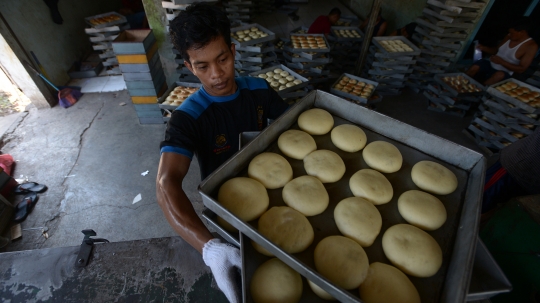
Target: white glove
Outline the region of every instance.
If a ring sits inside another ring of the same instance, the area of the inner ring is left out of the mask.
[[[240,303],[241,299],[239,294],[240,288],[235,277],[240,269],[241,271],[241,257],[239,249],[227,243],[223,243],[220,239],[214,238],[206,243],[203,247],[202,254],[205,264],[210,267],[218,286],[231,303]]]

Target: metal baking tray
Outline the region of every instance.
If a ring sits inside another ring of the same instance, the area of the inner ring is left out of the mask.
[[[380,71],[375,67],[369,70],[368,69],[368,74],[378,76],[385,76],[391,78],[402,79],[403,81],[407,80],[409,74],[395,73],[391,73]]]
[[[472,121],[480,125],[486,129],[494,132],[498,135],[506,139],[511,142],[515,142],[519,139],[515,137],[510,134],[508,129],[507,128],[503,128],[493,123],[490,123],[479,118],[476,118]]]
[[[331,28],[331,32],[333,35],[333,37],[336,41],[341,42],[346,42],[344,41],[351,42],[358,42],[362,41],[364,37],[364,33],[357,27],[336,26],[332,26]],[[338,36],[338,31],[340,30],[346,30],[358,32],[357,33],[361,36],[357,38],[344,37]]]
[[[500,111],[502,114],[511,116],[516,119],[513,121],[517,122],[522,121],[522,123],[532,124],[536,125],[540,125],[540,120],[538,120],[538,118],[529,117],[521,113],[515,111],[515,109],[509,109],[506,105],[506,107],[502,105],[496,101],[488,99],[489,100],[484,100],[483,103],[491,109]]]
[[[381,234],[373,245],[365,249],[371,262],[378,261],[387,262],[382,252],[381,243],[382,234],[390,226],[399,222],[404,222],[399,215],[396,206],[397,194],[407,189],[415,188],[409,176],[413,164],[420,160],[431,160],[442,162],[458,176],[459,186],[454,193],[440,198],[447,207],[448,221],[441,229],[430,233],[439,243],[444,253],[444,261],[441,270],[434,276],[428,279],[410,278],[419,291],[424,302],[440,301],[447,302],[461,302],[465,299],[471,275],[478,229],[481,196],[484,182],[485,160],[482,155],[448,141],[325,92],[314,91],[301,100],[262,132],[259,136],[222,165],[201,183],[199,187],[205,206],[282,260],[302,275],[321,287],[341,302],[360,302],[356,290],[349,292],[333,285],[314,270],[312,255],[315,244],[302,253],[293,255],[288,254],[257,232],[255,222],[243,222],[219,204],[215,199],[219,187],[227,180],[235,176],[245,176],[248,163],[254,157],[264,151],[280,152],[275,143],[280,133],[290,128],[297,128],[296,120],[303,111],[313,107],[325,109],[335,116],[335,125],[346,123],[357,124],[365,130],[369,141],[382,139],[394,143],[404,156],[404,164],[400,172],[387,175],[396,193],[392,202],[378,207],[385,218]],[[345,153],[332,146],[328,134],[323,136],[314,136],[319,148],[333,150],[341,156],[348,168],[344,178],[338,182],[326,185],[332,202],[324,214],[308,218],[317,232],[314,244],[327,235],[339,234],[332,218],[333,206],[344,198],[352,196],[348,188],[348,178],[359,169],[367,167],[362,161],[358,161],[360,153]],[[281,189],[269,190],[270,206],[281,205]],[[302,160],[290,160],[295,176],[304,175]]]
[[[454,96],[457,97],[476,95],[483,95],[485,92],[485,87],[475,80],[470,77],[464,73],[447,73],[445,74],[438,74],[434,76],[435,81],[439,83],[448,91]],[[457,91],[443,80],[444,77],[455,77],[457,76],[461,76],[467,79],[469,82],[482,90],[481,92],[472,92],[460,93]]]
[[[276,61],[278,59],[276,53],[272,52],[267,52],[269,53],[265,53],[262,57],[251,56],[238,59],[237,60],[237,61],[244,62],[263,63],[267,63],[272,61]]]
[[[271,52],[275,50],[275,48],[273,44],[269,42],[265,42],[267,43],[262,43],[263,44],[260,46],[254,45],[244,46],[240,46],[236,47],[236,50],[243,51],[258,53],[266,53]],[[257,43],[257,44],[261,44],[261,43]]]
[[[177,81],[159,98],[158,99],[158,104],[161,109],[175,110],[178,106],[166,105],[162,105],[162,104],[169,95],[175,88],[179,86],[188,87],[198,87],[198,88],[202,87],[202,83],[197,83],[183,82]]]
[[[277,91],[280,96],[284,94],[292,92],[304,87],[308,85],[308,79],[300,75],[289,68],[283,65],[277,65],[255,72],[249,73],[249,76],[253,77],[257,77],[259,74],[264,73],[275,70],[275,69],[279,68],[285,71],[289,72],[289,74],[302,81],[302,83],[293,86],[279,91]]]
[[[496,87],[508,82],[513,82],[520,86],[525,87],[533,91],[540,93],[540,89],[528,84],[512,78],[499,82],[488,87],[487,91],[488,93],[516,106],[521,108],[530,113],[540,113],[540,108],[536,108],[531,106],[526,103],[516,99],[512,97],[497,90]]]
[[[419,55],[420,53],[420,49],[408,40],[408,39],[401,36],[386,36],[382,37],[373,37],[372,41],[374,45],[378,47],[381,52],[390,57],[413,56]],[[413,51],[409,52],[390,52],[385,49],[380,42],[381,41],[388,41],[391,40],[399,40],[401,41],[413,49]]]
[[[291,34],[290,37],[291,37],[291,41],[288,43],[284,45],[284,50],[295,53],[306,52],[312,52],[325,53],[330,52],[331,48],[330,44],[329,43],[324,34]],[[306,48],[308,49],[295,48],[292,46],[292,37],[295,36],[303,36],[322,37],[326,44],[327,48],[326,49],[322,49],[318,48],[316,49],[312,49]]]
[[[358,101],[365,104],[373,94],[377,88],[377,87],[379,83],[377,82],[366,79],[359,77],[346,73],[344,73],[333,83],[330,89],[330,93],[346,98],[350,98],[350,99]],[[359,96],[347,93],[340,90],[335,89],[334,86],[340,82],[340,80],[345,76],[351,79],[355,79],[355,80],[374,85],[374,88],[372,94],[366,98]]]
[[[127,23],[126,17],[116,12],[107,12],[109,13],[105,13],[93,16],[87,17],[85,18],[85,22],[90,26],[98,29],[120,24]],[[93,25],[90,21],[91,20],[108,16],[111,16],[109,15],[114,15],[119,17],[119,19],[114,21],[109,22],[97,25]]]
[[[275,40],[276,37],[274,33],[260,25],[255,23],[251,24],[244,25],[239,27],[231,28],[231,33],[235,33],[238,31],[252,29],[250,28],[255,27],[257,28],[268,35],[268,36],[256,39],[253,39],[249,41],[243,41],[241,42],[237,40],[231,36],[231,41],[240,47],[245,47],[252,46],[252,45],[271,41]]]
[[[307,33],[309,29],[309,27],[301,26],[299,27],[298,27],[290,31],[291,34],[307,34]]]
[[[283,57],[288,61],[294,63],[300,63],[298,62],[305,63],[312,63],[327,64],[332,62],[332,58],[328,58],[322,57],[312,59],[308,59],[297,54],[295,55],[299,55],[299,57],[295,57],[290,53],[286,51],[283,52]]]

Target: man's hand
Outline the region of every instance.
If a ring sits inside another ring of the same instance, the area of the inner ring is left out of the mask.
[[[241,301],[239,292],[241,288],[237,284],[235,276],[241,268],[241,258],[239,249],[216,238],[214,238],[206,243],[203,247],[202,254],[205,264],[210,267],[218,286],[231,303],[240,303]]]
[[[496,64],[502,64],[503,61],[504,63],[504,60],[500,57],[496,55],[490,57],[491,62],[492,62]]]

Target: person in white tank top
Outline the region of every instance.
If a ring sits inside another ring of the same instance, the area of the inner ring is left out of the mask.
[[[477,46],[481,51],[490,54],[494,54],[488,59],[483,59],[476,62],[472,65],[466,73],[486,85],[491,85],[506,79],[516,73],[522,73],[527,70],[534,58],[538,49],[538,45],[529,35],[529,31],[531,22],[528,17],[521,17],[515,25],[510,28],[508,34],[498,47],[488,47],[481,45]]]

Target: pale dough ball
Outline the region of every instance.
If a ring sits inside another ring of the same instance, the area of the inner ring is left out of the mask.
[[[398,200],[398,209],[401,216],[409,223],[424,230],[435,230],[441,227],[445,222],[447,218],[447,213],[443,204],[439,199],[432,195],[418,190],[410,190],[401,194]]]
[[[367,247],[371,246],[380,232],[382,225],[382,218],[379,211],[371,202],[359,197],[351,197],[343,200],[338,203],[334,210],[334,219],[339,230],[343,235],[356,241],[363,247]]]
[[[308,284],[314,293],[319,297],[325,300],[332,301],[336,301],[336,299],[334,297],[324,290],[309,280],[307,280],[308,282]]]
[[[258,229],[261,234],[288,253],[292,254],[302,252],[310,246],[314,238],[314,232],[310,223],[306,217],[299,212],[287,206],[273,207],[263,214],[258,221]],[[255,242],[252,243],[256,250],[265,255],[270,256],[274,255]]]
[[[315,141],[308,133],[298,130],[287,130],[279,136],[278,141],[278,146],[281,152],[287,156],[291,158],[299,160],[303,160],[307,155],[317,149]]]
[[[269,203],[269,198],[265,187],[260,182],[250,178],[242,177],[238,177],[226,181],[220,188],[218,194],[218,200],[220,204],[235,215],[240,219],[247,222],[255,219],[262,215],[267,210]]]
[[[366,303],[420,303],[421,301],[419,293],[413,284],[405,274],[393,266],[378,262],[373,262],[369,267],[368,274],[364,282],[360,285],[359,292],[361,299]]]
[[[273,303],[277,302],[288,303],[298,303],[302,295],[303,285],[301,276],[294,270],[278,259],[276,258],[272,258],[259,266],[253,275],[250,286],[252,297],[255,303]]]
[[[442,264],[442,251],[439,245],[434,238],[424,231],[414,226],[407,224],[398,224],[387,229],[383,236],[382,241],[383,250],[386,256],[391,262],[394,265],[405,273],[417,277],[430,277],[436,274]]]
[[[285,203],[286,204],[306,216],[314,216],[324,212],[329,203],[329,196],[324,186],[319,179],[311,176],[301,176],[294,179],[285,185],[282,191],[282,197]]]
[[[458,184],[457,178],[454,173],[442,165],[438,163],[430,161],[420,161],[413,166],[411,173],[412,180],[418,187],[428,192],[441,195],[446,195],[455,191]]]
[[[339,181],[343,176],[346,170],[345,165],[343,161],[339,155],[332,151],[328,150],[317,150],[312,152],[303,159],[304,163],[304,167],[308,175],[316,177],[323,183],[331,183]]]
[[[348,124],[345,124],[334,127],[331,133],[331,139],[333,144],[338,148],[346,152],[356,152],[362,149],[366,145],[367,139],[365,132],[360,128],[354,125]]]
[[[334,120],[331,114],[324,110],[315,108],[306,111],[301,114],[298,118],[298,124],[300,128],[309,134],[314,135],[323,135],[329,132],[332,128],[334,124]]]
[[[364,149],[362,153],[363,158],[368,166],[374,169],[384,173],[391,173],[396,172],[402,167],[403,158],[399,150],[393,144],[383,141],[375,141],[368,144]]]
[[[336,285],[345,289],[352,289],[357,287],[363,282],[367,275],[369,264],[368,258],[363,248],[356,242],[348,238],[341,236],[329,236],[320,241],[317,245],[314,252],[314,259],[315,267],[318,272]]]
[[[362,169],[357,172],[350,178],[349,183],[350,188],[354,196],[363,198],[371,202],[376,205],[384,204],[390,202],[393,196],[393,189],[391,184],[386,177],[376,170],[368,169]]]
[[[250,163],[248,167],[248,173],[249,177],[260,182],[268,189],[274,189],[282,187],[292,179],[293,175],[292,167],[284,157],[278,154],[267,152],[256,156]]]

